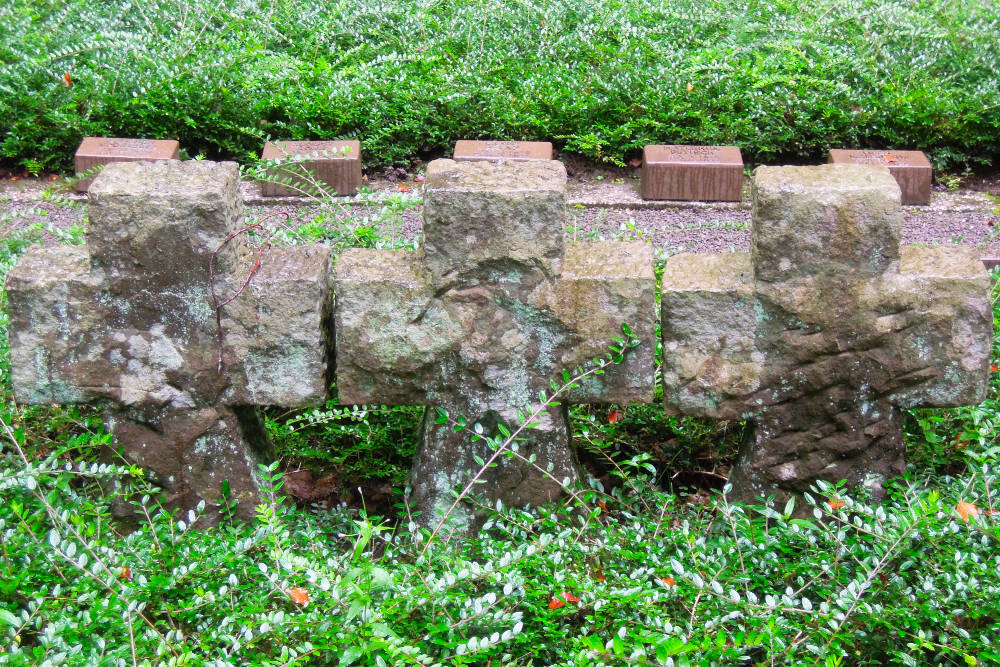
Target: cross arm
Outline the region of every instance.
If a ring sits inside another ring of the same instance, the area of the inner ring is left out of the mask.
[[[714,254],[685,253],[671,257],[667,262],[662,279],[661,296],[661,326],[663,342],[662,378],[667,412],[674,415],[687,414],[727,419],[745,418],[752,407],[748,405],[751,395],[760,388],[764,357],[755,344],[757,310],[755,304],[751,258],[748,253]]]
[[[272,249],[263,255],[260,268],[242,289],[246,276],[238,272],[231,275],[217,289],[218,300],[223,301],[243,289],[231,303],[223,307],[222,327],[224,336],[223,366],[230,383],[222,396],[222,402],[232,405],[276,405],[291,407],[322,403],[333,375],[328,370],[328,359],[332,359],[333,333],[330,329],[333,304],[331,262],[331,250],[328,246],[314,245]]]
[[[589,376],[566,395],[571,402],[649,402],[653,400],[654,379],[655,327],[654,322],[655,280],[651,245],[644,242],[567,243],[562,268],[556,288],[558,317],[573,334],[572,344],[564,346],[558,362],[568,371],[594,358],[602,358],[617,338],[623,338],[622,323],[627,324],[640,344],[629,351],[621,365],[608,369],[604,374]]]
[[[97,294],[101,281],[90,272],[90,257],[85,246],[59,246],[31,248],[9,272],[6,283],[8,304],[12,375],[15,398],[21,404],[83,403],[109,396],[113,390],[105,385],[107,365],[95,344],[104,321],[104,314]]]
[[[416,252],[366,249],[348,249],[338,257],[335,268],[337,369],[336,373],[338,397],[341,403],[374,403],[395,405],[428,404],[427,391],[435,386],[443,358],[458,346],[463,334],[461,327],[436,300],[422,267],[420,254]]]
[[[964,246],[946,247],[903,247],[899,272],[887,276],[880,289],[885,313],[878,321],[884,331],[897,333],[887,337],[889,362],[899,365],[904,371],[898,379],[899,386],[890,397],[901,407],[944,407],[974,404],[985,399],[989,378],[989,359],[992,337],[992,310],[989,298],[990,280],[975,250]]]

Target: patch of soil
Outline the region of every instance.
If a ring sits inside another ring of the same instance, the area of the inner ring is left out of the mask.
[[[1000,172],[994,172],[993,171],[970,175],[962,179],[959,185],[960,189],[968,190],[985,193],[990,196],[1000,199]],[[942,183],[935,183],[933,187],[934,191],[944,191],[948,190],[947,186]],[[1000,201],[996,202],[1000,205]]]

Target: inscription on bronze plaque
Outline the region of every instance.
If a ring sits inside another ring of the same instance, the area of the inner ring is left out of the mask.
[[[262,196],[290,196],[316,193],[319,186],[341,195],[354,195],[361,184],[361,151],[360,142],[356,140],[341,141],[290,141],[266,142],[262,154],[263,160],[274,161],[274,165],[268,169],[268,174],[281,182],[262,181]]]
[[[901,191],[901,204],[906,205],[927,205],[930,201],[930,190],[932,175],[931,165],[923,152],[919,151],[831,149],[829,155],[829,162],[836,163],[880,165],[886,166],[897,182]]]
[[[552,160],[553,150],[551,142],[484,141],[460,140],[455,143],[454,161],[476,161],[509,160],[521,161],[528,160]]]
[[[75,155],[75,171],[78,176],[94,168],[114,162],[141,161],[152,161],[172,159],[179,159],[179,142],[174,140],[157,140],[129,138],[87,137],[81,143]],[[86,191],[96,173],[87,178],[77,181],[75,188],[79,191]]]
[[[743,179],[743,163],[740,149],[734,146],[654,145],[644,147],[641,181],[641,191],[643,199],[658,200],[728,201],[740,201]]]

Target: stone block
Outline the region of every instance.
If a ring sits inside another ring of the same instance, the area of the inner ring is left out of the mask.
[[[642,243],[564,244],[566,174],[562,164],[552,161],[458,162],[440,159],[429,164],[425,186],[423,251],[346,250],[336,263],[337,382],[341,401],[383,404],[423,404],[442,409],[454,420],[461,417],[483,434],[497,435],[501,423],[514,430],[519,426],[519,411],[529,412],[538,404],[540,391],[551,393],[550,383],[605,352],[626,322],[640,342],[621,364],[583,378],[580,387],[560,397],[566,400],[610,401],[647,400],[652,396],[654,279],[651,248]],[[552,501],[562,493],[562,481],[575,482],[580,476],[570,446],[565,407],[541,406],[537,427],[523,430],[517,441],[522,457],[538,457],[539,467],[504,457],[480,471],[492,454],[487,443],[447,424],[437,424],[437,410],[427,410],[414,464],[411,503],[422,525],[433,528],[453,503],[452,490],[477,473],[489,498],[514,506]],[[473,513],[463,503],[452,513],[445,532],[474,529]]]
[[[518,161],[533,160],[551,160],[553,156],[553,148],[551,142],[503,141],[492,141],[458,140],[454,150],[454,160],[458,162],[471,161],[487,161],[510,160]]]
[[[760,386],[763,357],[757,352],[755,339],[756,315],[753,288],[753,267],[748,253],[715,254],[682,253],[668,258],[661,281],[661,327],[664,340],[662,374],[667,410],[669,414],[689,414],[729,419],[744,419],[748,411],[747,400]]]
[[[337,371],[337,391],[340,402],[351,404],[370,404],[407,405],[427,403],[426,391],[433,386],[448,354],[463,334],[447,310],[433,300],[433,291],[426,280],[419,252],[348,249],[340,254],[335,264]]]
[[[554,161],[531,161],[520,163],[520,169],[498,169],[489,162],[457,162],[450,160],[435,160],[428,166],[424,188],[424,252],[427,268],[436,284],[473,278],[482,279],[522,266],[537,266],[550,278],[558,275],[563,252],[566,211],[566,170],[561,163]]]
[[[648,331],[654,328],[655,280],[651,245],[644,242],[583,242],[566,244],[563,268],[556,287],[556,311],[566,330],[573,332],[572,344],[565,346],[556,363],[568,371],[593,359],[604,357],[616,338],[624,338],[621,324],[626,323],[634,333]],[[608,373],[588,377],[566,395],[571,402],[652,402],[655,346],[640,338],[640,345],[630,350],[622,364],[611,369]]]
[[[808,167],[759,167],[754,171],[753,190],[753,221],[751,229],[751,254],[757,281],[778,283],[796,279],[807,279],[819,273],[877,276],[898,260],[903,218],[899,202],[899,188],[885,168],[830,164]]]
[[[11,370],[15,400],[21,404],[68,404],[92,401],[108,396],[110,390],[103,386],[107,376],[101,355],[94,350],[94,339],[100,336],[105,318],[97,296],[102,282],[90,272],[90,258],[85,247],[60,245],[30,248],[9,272],[6,281],[11,357]]]
[[[332,346],[331,317],[330,249],[322,246],[269,249],[260,254],[245,241],[236,164],[168,161],[110,164],[91,185],[87,247],[57,247],[32,250],[11,270],[10,293],[15,395],[23,402],[103,402],[109,428],[125,459],[148,468],[151,479],[164,488],[168,507],[194,507],[201,499],[210,505],[205,521],[217,519],[222,482],[228,482],[240,516],[251,517],[257,498],[257,463],[266,457],[267,442],[257,405],[303,406],[323,402],[329,380],[327,365]]]
[[[149,295],[182,291],[186,288],[198,288],[204,293],[207,282],[210,258],[218,251],[215,266],[216,273],[224,274],[239,265],[246,248],[243,236],[235,238],[220,251],[221,243],[242,226],[242,201],[238,192],[239,171],[235,162],[179,161],[135,164],[112,164],[105,168],[91,187],[88,196],[87,242],[94,265],[105,272],[112,292],[145,301]]]
[[[884,166],[832,164],[812,167],[760,167],[755,171],[751,254],[730,272],[724,257],[680,256],[669,259],[663,278],[662,308],[664,395],[669,413],[751,420],[741,455],[730,475],[733,500],[756,502],[760,496],[775,496],[778,503],[807,491],[819,479],[868,489],[876,500],[885,496],[884,481],[905,471],[901,408],[977,403],[986,395],[992,319],[987,276],[975,250],[967,248],[899,248],[902,216],[898,185]]]
[[[901,191],[901,204],[906,205],[926,205],[930,203],[930,196],[932,176],[932,168],[924,153],[920,151],[896,150],[862,150],[832,149],[829,153],[829,162],[841,164],[853,164],[885,166],[898,183]]]
[[[222,327],[225,342],[223,358],[231,383],[222,397],[225,403],[233,405],[276,405],[289,407],[322,404],[333,376],[327,362],[333,358],[331,250],[329,246],[317,245],[300,247],[272,248],[263,255],[261,266],[238,298],[223,308]],[[228,277],[219,295],[220,303],[241,289],[245,277],[238,273]]]
[[[75,170],[77,175],[83,174],[93,168],[117,162],[151,161],[179,159],[179,143],[175,140],[158,140],[126,138],[86,137],[77,149],[75,156]],[[87,191],[94,177],[78,180],[75,185],[76,191]]]
[[[890,311],[879,319],[887,334],[887,348],[896,365],[908,371],[891,397],[900,407],[952,407],[978,403],[984,399],[988,390],[990,350],[992,341],[992,306],[989,299],[990,279],[978,256],[977,249],[964,246],[924,247],[905,246],[902,251],[899,273],[888,275],[880,288],[883,311]]]
[[[361,146],[358,140],[338,141],[287,141],[267,142],[262,152],[262,160],[276,162],[268,171],[269,176],[278,179],[281,183],[268,180],[261,182],[262,196],[299,196],[307,194],[319,194],[320,190],[303,174],[306,169],[325,190],[341,195],[354,195],[362,183]]]
[[[643,199],[654,200],[723,201],[740,201],[743,182],[743,162],[740,149],[735,146],[650,145],[644,147],[641,177],[641,194]]]

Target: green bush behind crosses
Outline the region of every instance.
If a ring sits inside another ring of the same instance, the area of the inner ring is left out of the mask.
[[[9,0],[0,9],[0,160],[35,171],[67,168],[83,135],[177,138],[190,153],[247,160],[260,151],[265,137],[288,139],[360,138],[368,168],[405,163],[417,156],[447,152],[458,138],[541,139],[592,158],[619,163],[649,143],[738,144],[751,161],[818,159],[833,147],[917,148],[927,151],[938,168],[974,166],[1000,155],[1000,17],[992,0],[824,0],[806,4],[784,0],[649,3],[644,0],[453,1],[197,0],[147,1]]]

